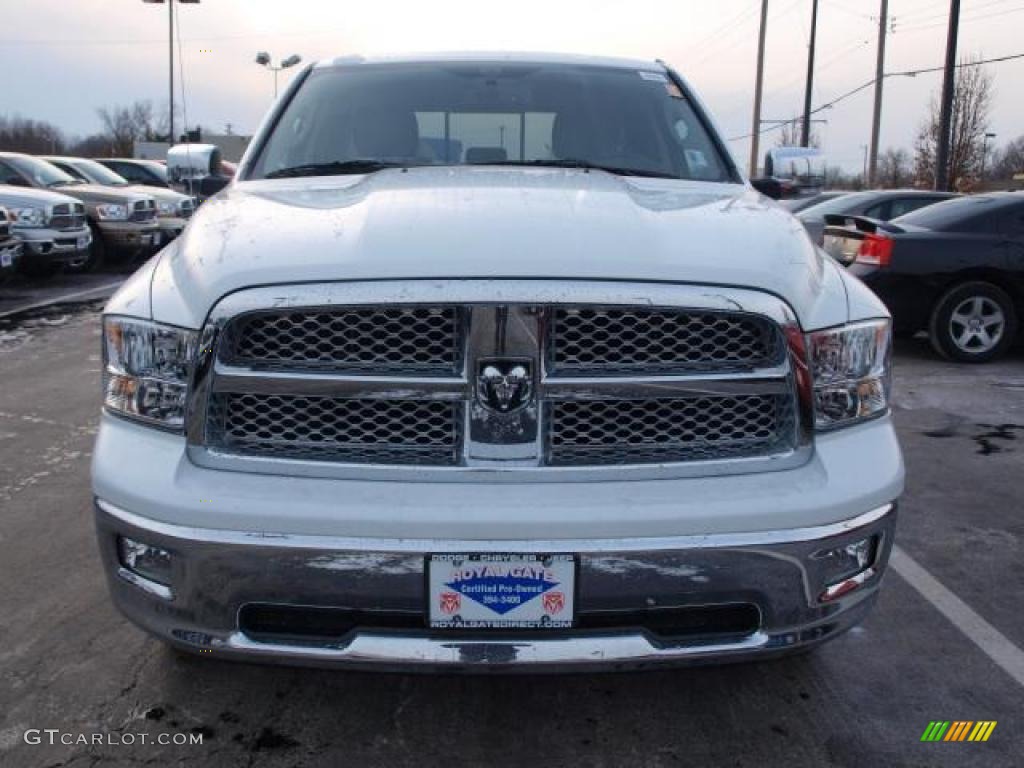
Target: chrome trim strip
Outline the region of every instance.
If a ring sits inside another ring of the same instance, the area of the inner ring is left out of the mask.
[[[122,566],[118,568],[116,572],[118,577],[146,592],[161,599],[169,601],[173,600],[173,591],[168,587],[141,576],[133,572]]]
[[[297,476],[408,481],[556,482],[712,476],[789,469],[807,463],[813,452],[810,402],[804,381],[803,334],[791,309],[779,297],[753,290],[675,284],[598,281],[472,279],[468,280],[391,280],[288,285],[247,289],[228,295],[214,306],[203,328],[191,384],[187,416],[187,456],[195,464],[216,469]],[[529,337],[536,335],[532,349],[538,355],[536,415],[523,428],[536,439],[516,445],[488,444],[486,435],[473,420],[473,408],[467,406],[463,460],[460,466],[396,466],[237,455],[207,446],[206,426],[209,397],[215,391],[235,391],[237,383],[251,392],[332,395],[342,397],[417,397],[466,401],[471,407],[477,355],[464,355],[463,377],[346,376],[308,372],[266,372],[225,365],[217,359],[219,341],[226,325],[237,316],[251,312],[287,309],[374,306],[383,304],[464,306],[482,322],[467,329],[481,339],[493,327],[502,307],[515,307],[513,327],[518,351]],[[544,464],[545,430],[544,399],[623,397],[628,392],[630,397],[681,397],[711,394],[748,394],[797,393],[799,414],[789,449],[765,456],[641,464],[550,467]],[[788,354],[777,366],[749,372],[665,376],[555,377],[546,370],[545,313],[535,309],[556,305],[711,310],[757,314],[775,321],[789,345]]]
[[[392,539],[323,536],[303,534],[281,534],[262,531],[245,532],[184,526],[152,520],[128,511],[97,497],[94,501],[101,511],[134,528],[164,536],[192,542],[269,547],[381,552],[501,552],[538,553],[569,551],[582,554],[591,553],[720,548],[755,547],[822,540],[846,534],[874,523],[894,511],[894,503],[885,504],[848,520],[811,527],[753,532],[608,539],[526,539],[522,540]]]
[[[295,372],[261,371],[224,364],[218,361],[214,366],[215,375],[210,391],[246,394],[286,394],[308,396],[330,396],[342,398],[380,398],[384,399],[403,398],[411,399],[462,400],[469,396],[469,386],[463,378],[451,377],[379,376],[330,374],[314,372]]]
[[[540,385],[540,397],[545,400],[576,400],[632,397],[636,399],[694,397],[709,395],[778,395],[792,392],[792,385],[788,380],[788,365],[736,374],[703,374],[696,371],[693,375],[590,377],[558,377],[545,379]]]
[[[358,664],[384,665],[399,663],[423,667],[456,665],[498,667],[568,667],[599,664],[663,662],[675,659],[725,656],[766,649],[773,640],[768,633],[760,630],[735,641],[692,645],[677,644],[655,645],[642,634],[628,632],[600,635],[575,635],[547,638],[441,639],[422,636],[400,636],[358,631],[352,638],[336,644],[314,646],[256,642],[237,630],[213,646],[257,656],[263,654],[280,659],[334,661]]]

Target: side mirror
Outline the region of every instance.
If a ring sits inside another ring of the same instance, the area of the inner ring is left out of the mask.
[[[750,179],[751,185],[760,193],[774,200],[780,200],[783,196],[783,190],[781,182],[775,179],[768,177],[760,177]]]

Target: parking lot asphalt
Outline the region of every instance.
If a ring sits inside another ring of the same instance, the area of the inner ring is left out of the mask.
[[[1024,682],[1012,676],[1024,629],[1024,354],[978,368],[937,361],[924,339],[900,343],[896,354],[895,416],[907,460],[908,480],[896,540],[902,554],[959,599],[968,612],[948,615],[898,571],[889,570],[876,610],[863,625],[809,655],[781,661],[624,674],[523,677],[406,676],[265,667],[174,654],[126,622],[109,603],[93,537],[88,471],[98,412],[99,346],[98,303],[64,304],[0,321],[0,766],[49,766],[166,764],[279,766],[574,765],[597,766],[1019,766],[1024,764]],[[986,743],[921,743],[921,734],[932,720],[995,720],[998,724]],[[25,743],[29,729],[55,729],[72,736],[101,734],[100,744]],[[202,744],[179,746],[140,742],[179,732],[202,737]],[[991,648],[1004,648],[1001,667]]]

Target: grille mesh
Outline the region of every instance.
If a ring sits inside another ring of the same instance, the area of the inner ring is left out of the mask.
[[[549,453],[551,464],[564,465],[672,462],[760,455],[785,447],[793,432],[792,400],[787,396],[755,395],[751,396],[717,396],[671,399],[577,401],[555,402],[550,405]]]
[[[306,396],[242,394],[216,394],[212,400],[210,429],[214,444],[231,451],[286,458],[368,463],[451,465],[456,462],[461,420],[461,404],[439,401],[350,399]]]
[[[57,230],[63,230],[78,229],[86,224],[84,204],[79,203],[74,204],[58,204],[53,207],[50,222],[50,227]]]
[[[648,374],[699,369],[748,369],[771,363],[777,359],[781,348],[772,324],[758,317],[734,313],[624,308],[561,308],[554,309],[549,340],[551,369],[555,371],[619,374],[640,373]]]
[[[457,373],[461,363],[460,313],[453,307],[370,308],[307,310],[278,313],[261,313],[248,316],[236,322],[228,356],[232,361],[259,367],[316,368],[328,367],[352,372],[405,373],[444,375]]]

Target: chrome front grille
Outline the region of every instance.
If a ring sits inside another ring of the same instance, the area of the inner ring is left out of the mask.
[[[634,308],[606,308],[564,307],[552,311],[549,351],[551,371],[603,372],[613,374],[682,372],[705,369],[748,369],[766,365],[777,357],[778,334],[773,323],[766,318],[742,313]]]
[[[461,314],[455,307],[360,307],[279,312],[260,312],[238,319],[228,331],[226,357],[233,362],[259,368],[320,369],[331,368],[351,372],[432,375],[456,375],[461,367]]]
[[[85,225],[86,221],[84,204],[80,203],[68,204],[57,204],[51,209],[51,213],[49,226],[54,229],[59,230],[74,230],[79,229]]]
[[[809,407],[798,394],[789,340],[802,338],[787,306],[773,297],[749,291],[622,283],[464,280],[460,281],[392,281],[256,288],[230,295],[215,308],[205,329],[188,418],[190,456],[203,465],[261,471],[366,478],[414,467],[435,469],[454,479],[497,469],[537,478],[592,478],[594,469],[655,477],[789,468],[809,458]]]
[[[309,396],[244,394],[231,393],[215,395],[211,403],[213,422],[221,432],[219,443],[224,448],[255,455],[281,458],[358,463],[455,465],[458,458],[461,404],[437,401],[352,399]]]
[[[792,398],[788,396],[753,395],[742,397],[700,397],[676,399],[610,400],[558,402],[551,405],[549,458],[552,465],[633,464],[639,463],[691,461],[763,455],[777,450],[791,433],[794,415]]]
[[[151,200],[141,200],[133,203],[129,216],[129,220],[133,222],[143,222],[154,221],[157,217],[155,201]]]

